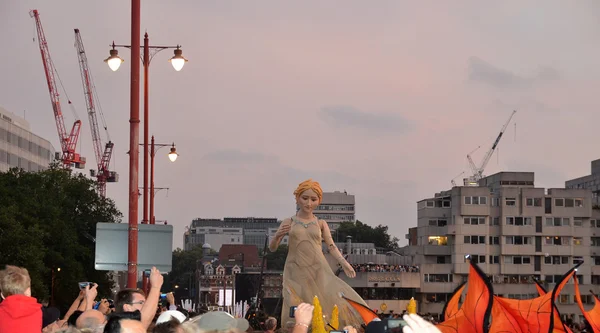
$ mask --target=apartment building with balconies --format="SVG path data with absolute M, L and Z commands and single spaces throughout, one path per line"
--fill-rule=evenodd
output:
M 529 298 L 537 296 L 533 278 L 539 279 L 550 290 L 556 281 L 575 264 L 585 261 L 578 271 L 584 301 L 593 301 L 589 291 L 600 292 L 600 215 L 592 206 L 592 193 L 587 189 L 547 189 L 534 187 L 534 172 L 501 172 L 479 180 L 479 186 L 462 186 L 438 193 L 417 203 L 417 226 L 408 230 L 409 246 L 403 249 L 403 254 L 412 256 L 414 264 L 420 267 L 421 283 L 418 298 L 421 312 L 440 314 L 446 301 L 454 289 L 467 277 L 469 266 L 466 256 L 479 265 L 492 281 L 495 294 L 513 298 Z M 557 301 L 562 315 L 581 315 L 574 299 L 573 285 L 571 281 L 563 291 Z

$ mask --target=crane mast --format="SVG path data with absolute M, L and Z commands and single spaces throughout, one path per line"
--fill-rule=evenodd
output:
M 81 122 L 78 118 L 74 123 L 69 135 L 66 128 L 60 102 L 60 96 L 56 82 L 55 76 L 58 75 L 51 59 L 47 42 L 39 16 L 38 10 L 32 10 L 29 15 L 35 19 L 39 46 L 50 96 L 52 106 L 60 142 L 62 153 L 60 159 L 64 168 L 69 169 L 73 166 L 82 170 L 85 166 L 86 159 L 75 152 L 81 128 Z
M 97 165 L 97 170 L 90 170 L 91 176 L 97 178 L 97 185 L 99 193 L 102 197 L 106 197 L 106 182 L 117 182 L 117 173 L 109 171 L 109 166 L 112 155 L 114 145 L 109 139 L 102 150 L 102 139 L 100 134 L 100 130 L 97 117 L 96 104 L 99 108 L 95 87 L 89 68 L 87 58 L 79 29 L 74 29 L 75 35 L 75 45 L 77 52 L 79 63 L 81 77 L 86 104 L 91 130 L 93 144 Z
M 511 114 L 509 118 L 502 128 L 495 141 L 490 149 L 483 158 L 481 163 L 479 167 L 475 165 L 471 157 L 471 153 L 466 155 L 474 175 L 464 179 L 464 186 L 477 186 L 479 180 L 483 178 L 483 173 L 487 165 L 498 145 L 503 135 L 511 120 L 517 111 L 515 109 Z

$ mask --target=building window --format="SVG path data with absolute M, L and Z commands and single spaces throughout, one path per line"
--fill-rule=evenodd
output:
M 553 236 L 547 236 L 549 237 L 545 237 L 545 245 L 569 245 L 569 237 L 563 237 L 557 236 L 551 237 Z
M 570 295 L 564 294 L 560 294 L 559 297 L 558 303 L 561 304 L 570 304 Z
M 492 264 L 499 264 L 499 256 L 497 255 L 490 255 L 489 258 L 489 263 Z
M 450 263 L 450 261 L 446 262 L 446 256 L 437 256 L 436 259 L 436 263 L 439 264 L 443 264 Z
M 489 236 L 489 244 L 492 245 L 499 245 L 500 242 L 499 241 L 500 238 L 497 236 Z M 491 264 L 491 261 L 490 262 Z
M 464 224 L 477 225 L 481 225 L 485 224 L 485 217 L 464 217 Z
M 505 201 L 506 206 L 516 206 L 516 198 L 506 198 Z
M 424 282 L 433 283 L 442 283 L 453 282 L 452 274 L 424 274 Z
M 467 244 L 485 244 L 485 236 L 464 236 L 464 243 Z
M 542 198 L 526 198 L 526 206 L 533 207 L 542 207 Z
M 506 217 L 506 225 L 514 225 L 515 219 L 514 217 Z
M 564 206 L 564 199 L 560 198 L 555 198 L 555 206 L 560 207 Z
M 577 199 L 573 200 L 575 201 L 575 207 L 583 207 L 583 200 L 581 199 Z
M 500 217 L 494 217 L 493 220 L 492 225 L 500 225 Z
M 429 236 L 428 239 L 428 245 L 443 246 L 447 245 L 448 244 L 446 236 Z
M 579 217 L 574 217 L 573 221 L 573 225 L 576 226 L 583 226 L 583 218 Z
M 445 219 L 430 219 L 429 221 L 429 225 L 432 226 L 440 226 L 438 227 L 446 226 L 447 224 L 447 220 Z
M 531 264 L 531 257 L 529 256 L 504 256 L 504 263 L 507 264 Z
M 537 294 L 508 294 L 508 298 L 515 299 L 523 300 L 530 299 L 534 298 L 538 296 Z
M 573 245 L 578 245 L 576 246 L 583 245 L 583 241 L 582 237 L 573 237 Z
M 485 263 L 485 256 L 483 255 L 470 255 L 469 258 L 472 262 L 477 264 L 480 263 Z M 467 262 L 467 258 L 465 256 L 465 262 Z
M 517 245 L 528 245 L 532 244 L 532 237 L 520 236 L 505 236 L 505 238 L 506 244 Z
M 467 205 L 487 205 L 487 197 L 481 196 L 465 196 L 464 199 L 464 204 Z
M 560 265 L 569 264 L 569 257 L 567 256 L 546 256 L 548 257 L 544 257 L 544 264 L 551 265 Z
M 569 226 L 570 224 L 570 218 L 564 218 L 556 217 L 552 218 L 548 217 L 550 218 L 546 218 L 546 226 Z

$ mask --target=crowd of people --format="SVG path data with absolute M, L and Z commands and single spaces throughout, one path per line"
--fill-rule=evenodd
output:
M 405 265 L 391 265 L 369 264 L 352 264 L 352 266 L 356 272 L 391 272 L 395 273 L 404 272 L 419 273 L 419 266 Z
M 221 311 L 205 312 L 201 309 L 199 314 L 190 313 L 175 304 L 175 300 L 172 294 L 168 294 L 164 302 L 160 301 L 160 292 L 163 282 L 163 275 L 154 267 L 150 275 L 150 290 L 147 294 L 139 289 L 125 289 L 118 292 L 113 302 L 106 299 L 97 300 L 97 285 L 90 284 L 81 289 L 78 295 L 64 316 L 57 308 L 42 305 L 31 294 L 31 280 L 27 269 L 14 266 L 6 266 L 0 273 L 0 333 L 124 333 L 233 333 L 254 332 L 245 318 L 236 318 L 226 312 Z M 296 308 L 294 321 L 283 324 L 279 330 L 277 318 L 269 317 L 261 323 L 261 331 L 272 333 L 308 333 L 311 329 L 314 306 L 303 302 Z M 401 331 L 405 333 L 430 332 L 439 332 L 432 324 L 415 315 L 406 315 L 402 317 L 409 324 Z M 364 327 L 347 326 L 342 329 L 348 333 L 356 333 L 364 331 Z M 366 326 L 366 333 L 385 333 L 371 330 Z
M 199 315 L 191 314 L 175 304 L 175 298 L 169 293 L 163 303 L 160 299 L 160 292 L 163 282 L 163 275 L 154 267 L 150 275 L 151 288 L 148 294 L 139 289 L 126 289 L 118 292 L 113 303 L 106 299 L 96 300 L 98 293 L 96 284 L 86 284 L 63 316 L 57 308 L 44 306 L 31 296 L 31 281 L 28 271 L 24 268 L 13 266 L 7 266 L 0 273 L 0 289 L 2 302 L 0 304 L 0 333 L 55 333 L 59 332 L 84 333 L 192 333 L 217 331 L 222 332 L 244 332 L 249 330 L 249 324 L 246 319 L 236 318 L 224 311 L 208 312 Z

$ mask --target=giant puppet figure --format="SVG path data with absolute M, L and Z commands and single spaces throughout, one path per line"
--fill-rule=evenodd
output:
M 326 221 L 318 219 L 312 212 L 321 204 L 323 192 L 319 183 L 309 179 L 299 184 L 294 194 L 299 209 L 296 215 L 283 221 L 269 245 L 270 252 L 276 251 L 283 237 L 289 235 L 289 249 L 285 264 L 283 276 L 283 302 L 281 322 L 283 327 L 290 320 L 289 313 L 290 306 L 296 306 L 303 302 L 312 304 L 314 295 L 318 297 L 324 314 L 331 314 L 334 306 L 338 306 L 340 328 L 349 325 L 359 328 L 363 321 L 356 311 L 343 297 L 350 299 L 366 306 L 361 297 L 346 283 L 335 275 L 322 250 L 322 240 L 326 245 L 329 253 L 338 263 L 348 277 L 353 278 L 357 275 L 352 266 L 346 261 L 333 241 L 329 227 Z

